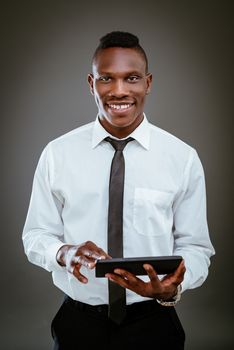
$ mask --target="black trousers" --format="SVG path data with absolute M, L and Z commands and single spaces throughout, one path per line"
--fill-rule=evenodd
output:
M 107 305 L 96 306 L 92 306 L 75 301 L 66 296 L 62 305 L 53 320 L 51 325 L 52 335 L 54 339 L 54 350 L 77 350 L 81 349 L 81 344 L 85 344 L 85 348 L 90 349 L 94 346 L 103 349 L 137 349 L 143 346 L 150 346 L 150 348 L 157 350 L 184 350 L 185 334 L 174 307 L 165 307 L 160 305 L 154 300 L 137 303 L 127 306 L 127 316 L 121 325 L 117 325 L 107 318 Z

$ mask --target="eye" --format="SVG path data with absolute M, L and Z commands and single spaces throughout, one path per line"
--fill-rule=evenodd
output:
M 112 79 L 108 76 L 100 76 L 98 79 L 99 81 L 104 82 L 108 82 Z
M 133 76 L 129 76 L 128 79 L 129 82 L 136 82 L 140 80 L 140 77 L 136 75 L 131 75 Z

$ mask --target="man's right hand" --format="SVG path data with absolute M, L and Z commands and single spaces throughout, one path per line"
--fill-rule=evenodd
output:
M 94 269 L 97 260 L 102 259 L 110 258 L 110 256 L 106 253 L 94 243 L 92 241 L 88 241 L 80 245 L 65 245 L 61 247 L 57 253 L 56 259 L 61 266 L 65 266 L 67 270 L 75 276 L 79 281 L 83 283 L 87 283 L 88 279 L 79 272 L 82 265 L 89 269 Z

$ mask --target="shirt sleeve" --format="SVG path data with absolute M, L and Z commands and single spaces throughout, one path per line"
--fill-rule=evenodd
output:
M 37 166 L 34 177 L 30 202 L 22 236 L 25 252 L 30 262 L 42 267 L 49 271 L 61 270 L 65 269 L 57 263 L 56 256 L 57 252 L 64 243 L 63 240 L 63 224 L 61 215 L 63 207 L 63 203 L 53 194 L 51 184 L 53 177 L 53 163 L 49 144 L 42 153 Z
M 193 148 L 191 151 L 185 168 L 183 180 L 181 187 L 173 206 L 174 214 L 174 255 L 181 255 L 185 261 L 186 271 L 183 283 L 182 284 L 182 290 L 190 289 L 198 287 L 204 282 L 207 277 L 210 264 L 210 257 L 215 254 L 214 249 L 210 240 L 207 221 L 206 198 L 205 178 L 202 165 L 197 153 Z

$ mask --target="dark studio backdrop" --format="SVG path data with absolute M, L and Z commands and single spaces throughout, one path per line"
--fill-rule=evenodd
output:
M 121 1 L 23 1 L 1 2 L 1 101 L 2 158 L 1 183 L 2 227 L 1 238 L 1 301 L 0 348 L 4 350 L 51 350 L 50 323 L 62 300 L 62 292 L 53 286 L 50 273 L 28 262 L 24 254 L 21 236 L 29 202 L 34 171 L 42 150 L 49 141 L 83 124 L 94 120 L 97 113 L 95 102 L 89 92 L 86 77 L 91 68 L 91 58 L 101 36 L 112 30 L 125 30 L 137 34 L 149 57 L 149 66 L 154 78 L 153 88 L 146 104 L 146 115 L 151 122 L 175 135 L 196 148 L 202 161 L 206 176 L 209 227 L 216 254 L 212 261 L 208 278 L 201 288 L 185 292 L 177 309 L 187 335 L 187 350 L 232 349 L 234 344 L 232 247 L 234 243 L 233 224 L 233 179 L 231 175 L 233 136 L 232 108 L 233 76 L 233 10 L 232 1 L 139 1 L 135 0 Z

